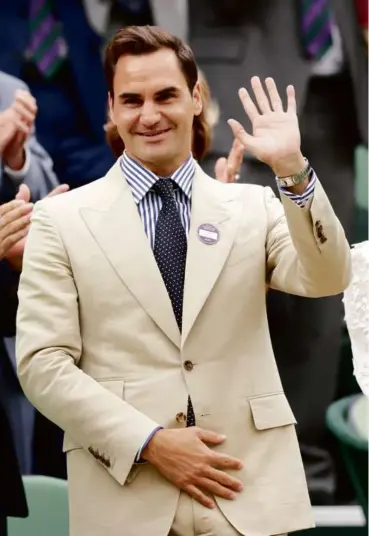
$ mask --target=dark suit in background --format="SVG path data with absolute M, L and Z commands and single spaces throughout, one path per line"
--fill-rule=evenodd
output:
M 106 120 L 107 96 L 100 51 L 101 40 L 88 24 L 83 4 L 80 0 L 53 0 L 53 14 L 56 20 L 61 23 L 61 33 L 67 46 L 66 62 L 50 81 L 44 78 L 33 63 L 25 60 L 26 52 L 30 42 L 30 0 L 0 0 L 0 69 L 26 81 L 39 107 L 36 123 L 39 141 L 51 156 L 59 181 L 68 183 L 72 188 L 96 179 L 105 174 L 114 161 L 105 141 L 103 126 Z
M 15 448 L 13 434 L 10 423 L 9 410 L 9 402 L 4 395 L 1 374 L 0 377 L 0 536 L 6 535 L 6 518 L 10 516 L 15 517 L 26 517 L 28 513 L 27 505 Z M 0 268 L 0 360 L 8 361 L 8 357 L 5 350 L 2 337 L 15 335 L 15 319 L 18 302 L 17 297 L 18 275 L 13 272 L 9 267 L 6 261 L 0 261 Z
M 341 35 L 345 62 L 341 72 L 332 76 L 313 76 L 311 63 L 304 57 L 299 32 L 299 1 L 292 0 L 189 0 L 189 40 L 201 68 L 204 72 L 220 109 L 220 120 L 215 130 L 214 142 L 209 157 L 201 164 L 212 176 L 216 158 L 226 155 L 232 143 L 232 133 L 226 121 L 231 116 L 244 122 L 244 113 L 237 97 L 238 88 L 244 86 L 250 89 L 250 77 L 257 75 L 264 79 L 269 76 L 274 78 L 282 96 L 288 83 L 295 86 L 298 101 L 303 152 L 315 168 L 336 212 L 349 236 L 352 228 L 354 205 L 354 150 L 360 142 L 367 144 L 367 52 L 357 20 L 354 1 L 332 0 L 330 4 L 333 17 Z M 268 312 L 273 345 L 285 389 L 298 421 L 298 432 L 312 500 L 317 504 L 329 504 L 334 500 L 335 480 L 325 426 L 325 410 L 335 395 L 339 362 L 339 354 L 343 316 L 340 296 L 324 299 L 310 300 L 269 292 Z M 241 181 L 274 186 L 274 178 L 266 166 L 246 157 L 241 174 Z M 250 123 L 244 126 L 250 130 Z

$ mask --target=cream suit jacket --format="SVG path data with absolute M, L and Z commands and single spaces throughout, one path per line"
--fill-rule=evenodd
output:
M 282 204 L 269 189 L 251 185 L 222 184 L 206 176 L 198 166 L 193 182 L 192 205 L 184 295 L 183 330 L 180 335 L 166 290 L 129 188 L 117 163 L 104 178 L 66 194 L 37 203 L 26 248 L 19 292 L 17 352 L 19 377 L 27 397 L 39 410 L 65 430 L 70 500 L 70 536 L 166 536 L 170 530 L 180 491 L 161 476 L 151 464 L 134 465 L 136 453 L 155 426 L 184 428 L 188 393 L 192 398 L 198 426 L 226 434 L 227 440 L 217 449 L 244 460 L 244 468 L 236 474 L 244 482 L 244 490 L 235 501 L 217 500 L 221 510 L 238 531 L 248 536 L 260 536 L 283 533 L 314 526 L 295 430 L 296 421 L 284 394 L 272 350 L 266 315 L 265 284 L 284 291 L 313 298 L 343 292 L 350 278 L 350 251 L 345 235 L 319 182 L 311 206 L 303 210 L 285 197 Z M 198 227 L 208 222 L 219 230 L 219 242 L 208 245 L 199 240 Z

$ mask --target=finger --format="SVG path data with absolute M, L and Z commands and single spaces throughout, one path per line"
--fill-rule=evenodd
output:
M 22 120 L 19 116 L 16 116 L 14 121 L 16 126 L 19 132 L 20 131 L 27 138 L 31 131 L 31 125 L 30 125 Z
M 212 431 L 199 428 L 196 427 L 195 430 L 199 439 L 205 443 L 214 444 L 214 445 L 222 443 L 227 438 L 224 435 L 216 433 Z
M 245 111 L 247 115 L 251 122 L 252 122 L 260 115 L 258 110 L 256 106 L 250 96 L 248 92 L 245 88 L 241 88 L 238 93 L 242 104 Z
M 215 166 L 215 176 L 218 181 L 226 183 L 228 182 L 227 169 L 227 159 L 224 157 L 217 159 Z
M 13 236 L 21 231 L 26 229 L 30 226 L 30 222 L 31 214 L 28 214 L 20 217 L 6 225 L 0 232 L 0 241 L 5 244 L 13 240 Z
M 16 133 L 16 126 L 13 122 L 9 122 L 1 126 L 0 131 L 0 155 L 3 152 Z
M 220 484 L 235 491 L 239 492 L 243 490 L 243 485 L 241 481 L 229 475 L 223 471 L 216 469 L 212 467 L 208 467 L 205 476 L 214 481 L 216 481 Z
M 283 104 L 278 91 L 277 87 L 273 78 L 269 77 L 267 77 L 265 82 L 267 87 L 271 104 L 274 111 L 279 112 L 283 111 Z
M 286 90 L 287 98 L 287 112 L 294 113 L 296 113 L 296 106 L 295 91 L 294 86 L 290 85 L 288 85 Z
M 0 232 L 4 233 L 9 234 L 9 229 L 6 229 L 8 226 L 21 219 L 25 217 L 29 216 L 33 208 L 33 204 L 29 203 L 24 203 L 23 201 L 23 205 L 16 208 L 6 213 L 1 217 L 0 222 Z
M 61 184 L 52 190 L 47 196 L 48 197 L 52 197 L 60 194 L 65 193 L 69 190 L 69 185 L 65 184 Z
M 211 466 L 218 469 L 230 469 L 239 470 L 243 468 L 243 463 L 238 459 L 228 455 L 214 452 L 215 451 L 211 451 L 210 462 Z
M 15 102 L 17 102 L 21 104 L 34 114 L 36 114 L 37 110 L 37 104 L 35 99 L 28 91 L 22 90 L 17 90 L 15 93 Z
M 260 110 L 263 114 L 269 113 L 271 111 L 270 104 L 259 77 L 252 77 L 251 82 L 252 88 L 258 105 Z
M 1 205 L 0 206 L 0 218 L 2 218 L 9 212 L 17 208 L 25 205 L 25 202 L 22 200 L 13 200 L 9 202 Z
M 228 157 L 227 166 L 227 172 L 228 182 L 234 182 L 236 174 L 238 173 L 241 167 L 243 159 L 244 148 L 240 141 L 236 137 L 233 142 L 231 150 Z
M 28 186 L 24 184 L 21 184 L 17 193 L 15 199 L 20 200 L 24 200 L 27 204 L 30 200 L 31 195 L 30 190 Z
M 211 509 L 215 507 L 215 502 L 209 497 L 195 486 L 193 485 L 189 485 L 184 488 L 184 492 L 185 491 L 193 498 L 198 502 L 204 506 Z
M 7 253 L 10 248 L 11 248 L 21 240 L 25 238 L 28 234 L 30 226 L 27 226 L 19 231 L 7 237 L 3 240 L 0 239 L 0 258 L 3 258 Z
M 249 149 L 253 147 L 254 143 L 253 137 L 247 133 L 240 123 L 234 119 L 230 119 L 229 118 L 228 123 L 232 130 L 235 137 L 239 140 L 242 145 L 244 149 Z
M 35 118 L 35 113 L 29 110 L 23 103 L 19 101 L 15 101 L 13 104 L 13 109 L 18 115 L 22 121 L 31 122 L 33 122 Z
M 236 499 L 236 493 L 228 488 L 223 486 L 217 482 L 207 478 L 200 478 L 197 483 L 201 488 L 206 490 L 212 494 L 225 499 L 232 500 Z

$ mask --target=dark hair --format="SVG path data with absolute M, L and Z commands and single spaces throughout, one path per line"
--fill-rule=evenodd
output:
M 190 47 L 180 39 L 160 28 L 153 26 L 131 26 L 119 30 L 113 37 L 107 47 L 105 53 L 104 66 L 105 76 L 109 92 L 113 97 L 113 83 L 116 66 L 120 57 L 128 55 L 143 55 L 152 53 L 165 48 L 173 51 L 178 59 L 179 65 L 187 83 L 191 95 L 198 80 L 198 71 L 194 56 Z M 194 116 L 193 129 L 192 151 L 195 159 L 201 160 L 208 150 L 211 142 L 210 135 L 210 127 L 207 121 L 204 108 L 198 116 Z M 108 141 L 116 157 L 124 151 L 124 144 L 115 126 L 110 121 L 105 127 Z

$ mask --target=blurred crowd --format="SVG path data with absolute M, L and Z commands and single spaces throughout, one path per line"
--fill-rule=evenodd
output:
M 74 189 L 102 177 L 124 150 L 119 137 L 107 115 L 107 91 L 104 77 L 103 54 L 105 44 L 117 28 L 128 25 L 154 24 L 164 27 L 190 43 L 204 78 L 203 92 L 207 97 L 212 126 L 212 141 L 200 163 L 206 172 L 213 176 L 216 162 L 227 155 L 233 143 L 232 133 L 227 123 L 228 118 L 245 119 L 236 91 L 241 87 L 249 87 L 251 76 L 273 77 L 282 94 L 288 83 L 295 86 L 298 103 L 303 152 L 314 167 L 350 240 L 354 241 L 353 226 L 355 211 L 355 151 L 359 145 L 367 145 L 367 18 L 367 2 L 357 0 L 20 0 L 0 0 L 0 252 L 4 260 L 0 261 L 1 296 L 15 295 L 18 275 L 21 270 L 25 235 L 20 227 L 14 244 L 4 244 L 5 228 L 18 215 L 28 222 L 33 203 L 47 195 L 61 195 L 68 189 Z M 329 505 L 352 499 L 340 489 L 337 454 L 325 426 L 325 411 L 337 395 L 343 326 L 342 296 L 310 300 L 269 291 L 268 296 L 268 315 L 273 346 L 285 390 L 298 421 L 297 430 L 313 505 Z M 41 474 L 66 478 L 65 459 L 61 449 L 62 432 L 33 408 L 23 395 L 16 374 L 14 343 L 14 310 L 1 308 L 0 375 L 0 402 L 10 429 L 21 474 Z M 245 152 L 239 171 L 239 180 L 274 187 L 274 181 L 268 168 Z

